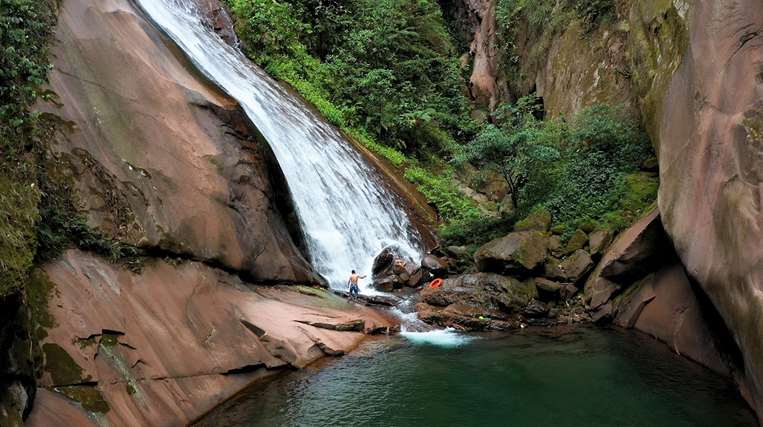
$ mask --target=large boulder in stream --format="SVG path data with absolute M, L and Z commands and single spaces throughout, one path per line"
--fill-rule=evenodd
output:
M 419 318 L 425 322 L 443 326 L 452 326 L 472 330 L 493 330 L 512 329 L 519 326 L 520 316 L 537 295 L 534 282 L 521 282 L 512 278 L 490 273 L 473 273 L 446 279 L 440 288 L 424 287 L 420 293 L 420 302 L 417 306 Z
M 403 287 L 417 287 L 424 278 L 424 271 L 409 259 L 401 255 L 399 251 L 396 247 L 387 247 L 375 258 L 372 269 L 372 282 L 375 289 L 384 292 L 390 292 Z
M 514 232 L 489 242 L 483 246 L 475 253 L 474 258 L 479 271 L 511 275 L 528 275 L 542 265 L 548 257 L 548 239 L 543 233 L 536 231 L 525 231 L 523 232 Z

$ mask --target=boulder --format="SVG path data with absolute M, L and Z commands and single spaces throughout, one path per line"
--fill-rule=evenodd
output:
M 550 311 L 549 307 L 545 304 L 539 301 L 532 301 L 523 309 L 522 313 L 526 316 L 530 318 L 540 318 L 546 316 Z
M 566 300 L 570 298 L 576 294 L 578 290 L 577 287 L 569 283 L 560 283 L 544 278 L 535 278 L 534 280 L 538 293 L 539 298 L 543 301 Z
M 392 247 L 386 247 L 375 257 L 372 268 L 372 275 L 376 276 L 380 274 L 392 266 L 397 255 L 397 251 Z
M 418 275 L 417 273 L 418 269 L 411 262 L 400 255 L 397 247 L 386 247 L 374 260 L 372 271 L 372 283 L 374 288 L 383 292 L 391 292 L 396 289 L 399 289 L 405 286 L 418 286 L 417 280 L 420 281 L 424 274 Z
M 669 247 L 669 243 L 665 239 L 660 220 L 659 211 L 654 209 L 647 214 L 619 235 L 604 254 L 594 270 L 588 278 L 584 287 L 586 304 L 595 309 L 602 305 L 622 287 L 620 284 L 631 284 L 655 269 L 664 258 Z
M 430 277 L 430 274 L 426 272 L 423 268 L 418 268 L 411 274 L 409 280 L 404 284 L 409 287 L 415 288 L 421 285 L 424 281 Z
M 444 259 L 436 256 L 432 254 L 428 254 L 422 259 L 421 263 L 421 267 L 427 270 L 436 276 L 440 276 L 446 273 L 448 266 L 448 262 Z
M 552 219 L 551 214 L 548 210 L 542 209 L 533 211 L 527 218 L 517 222 L 514 226 L 514 231 L 534 231 L 547 232 L 551 225 Z
M 449 323 L 442 319 L 449 319 L 457 324 L 470 329 L 485 329 L 466 325 L 464 319 L 478 320 L 482 318 L 493 319 L 508 321 L 520 314 L 525 308 L 537 295 L 534 284 L 530 282 L 521 282 L 515 279 L 490 273 L 474 273 L 446 279 L 441 287 L 436 289 L 425 287 L 420 294 L 421 300 L 428 314 L 426 317 L 430 319 L 440 319 L 434 323 L 444 325 Z
M 447 253 L 446 254 L 452 257 L 460 257 L 468 255 L 468 248 L 465 246 L 448 246 L 443 250 Z
M 589 250 L 591 255 L 593 256 L 602 254 L 605 251 L 612 241 L 613 237 L 611 230 L 599 230 L 592 232 L 589 236 Z
M 560 261 L 555 258 L 550 258 L 545 265 L 545 276 L 552 279 L 557 279 L 566 282 L 576 283 L 583 279 L 593 266 L 593 261 L 587 251 L 579 249 L 566 259 Z
M 586 284 L 585 291 L 585 300 L 589 307 L 595 310 L 608 302 L 621 288 L 621 286 L 603 277 L 600 277 L 595 280 Z
M 528 232 L 514 232 L 485 244 L 476 252 L 474 257 L 478 270 L 482 272 L 491 272 L 503 274 L 527 275 L 543 264 L 547 257 L 547 239 L 542 233 L 535 231 Z
M 570 238 L 562 251 L 563 255 L 567 255 L 584 248 L 588 242 L 589 239 L 587 234 L 583 230 L 577 229 Z

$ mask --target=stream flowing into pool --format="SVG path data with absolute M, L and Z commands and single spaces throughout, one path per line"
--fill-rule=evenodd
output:
M 445 347 L 426 343 L 417 344 L 394 337 L 371 343 L 357 353 L 302 372 L 292 372 L 254 387 L 211 413 L 199 425 L 204 426 L 404 426 L 621 427 L 626 426 L 716 427 L 757 426 L 754 415 L 741 398 L 731 382 L 671 352 L 662 344 L 639 334 L 591 328 L 580 328 L 561 333 L 557 330 L 527 330 L 513 334 L 472 336 L 471 341 Z

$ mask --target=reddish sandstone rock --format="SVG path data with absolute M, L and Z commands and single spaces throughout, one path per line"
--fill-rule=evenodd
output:
M 670 82 L 659 122 L 660 205 L 666 230 L 674 242 L 676 250 L 691 277 L 695 278 L 717 308 L 741 349 L 744 359 L 744 391 L 759 415 L 763 416 L 763 265 L 763 139 L 763 69 L 763 9 L 759 0 L 702 0 L 691 3 L 687 52 L 680 67 Z
M 188 262 L 175 265 L 162 261 L 150 261 L 139 275 L 79 251 L 68 251 L 61 260 L 46 266 L 45 273 L 54 287 L 47 307 L 56 325 L 48 330 L 42 347 L 45 354 L 44 373 L 39 385 L 46 387 L 83 384 L 109 408 L 102 416 L 113 425 L 169 425 L 186 424 L 256 380 L 283 367 L 302 367 L 322 357 L 342 354 L 354 348 L 364 337 L 363 330 L 375 331 L 393 326 L 390 320 L 373 310 L 349 303 L 325 290 L 306 287 L 261 287 L 250 285 L 231 275 L 198 263 Z M 55 425 L 52 412 L 45 410 L 47 402 L 35 406 L 31 426 Z
M 292 209 L 284 179 L 268 147 L 234 101 L 204 80 L 164 37 L 127 1 L 94 2 L 85 0 L 63 1 L 51 55 L 54 66 L 50 76 L 51 89 L 58 94 L 57 104 L 43 107 L 66 122 L 52 147 L 74 176 L 76 191 L 90 225 L 119 241 L 217 263 L 242 272 L 259 281 L 319 281 L 297 247 L 299 232 L 284 221 Z
M 649 334 L 666 343 L 675 352 L 692 359 L 720 373 L 729 374 L 728 366 L 723 361 L 716 344 L 716 338 L 709 325 L 713 317 L 701 305 L 681 264 L 672 264 L 664 267 L 635 285 L 635 289 L 632 294 L 620 303 L 615 321 L 618 325 L 636 329 Z

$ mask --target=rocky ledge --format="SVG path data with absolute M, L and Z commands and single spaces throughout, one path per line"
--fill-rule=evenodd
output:
M 197 262 L 149 261 L 140 275 L 89 254 L 73 250 L 38 273 L 37 287 L 46 295 L 50 327 L 40 331 L 44 371 L 27 426 L 110 424 L 115 425 L 176 425 L 189 423 L 253 382 L 283 369 L 301 368 L 323 357 L 341 355 L 353 349 L 368 334 L 394 330 L 394 321 L 377 311 L 348 302 L 324 289 L 304 286 L 257 286 L 245 282 L 233 275 Z

